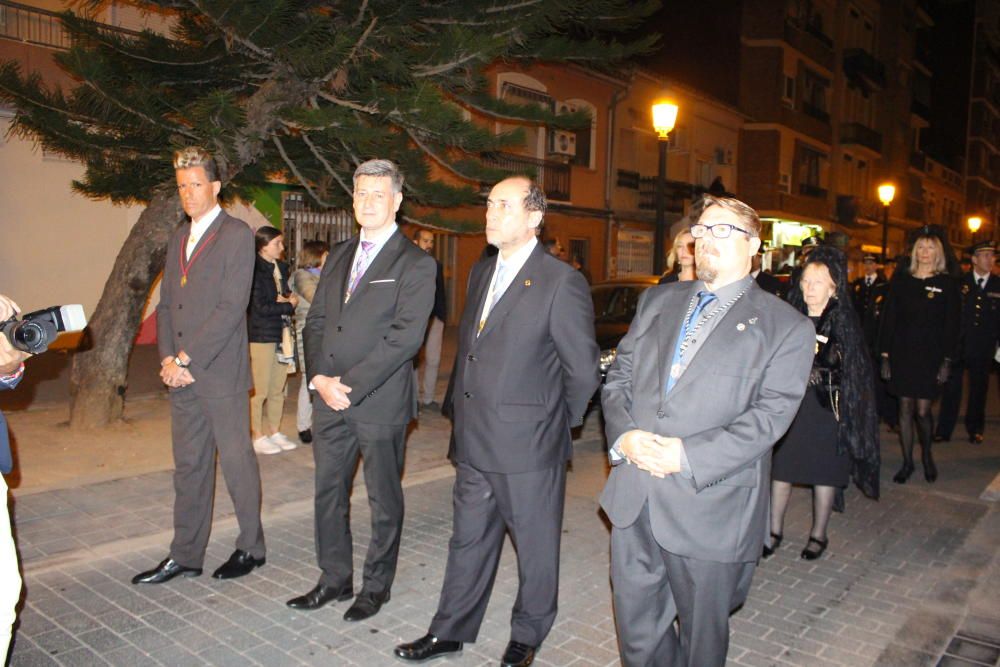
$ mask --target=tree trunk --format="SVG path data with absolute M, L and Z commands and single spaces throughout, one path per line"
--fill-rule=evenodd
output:
M 153 282 L 163 269 L 167 243 L 182 216 L 178 195 L 174 193 L 156 195 L 140 216 L 119 253 L 95 311 L 91 317 L 85 335 L 86 345 L 74 355 L 71 376 L 70 427 L 76 429 L 106 426 L 122 417 L 129 359 Z

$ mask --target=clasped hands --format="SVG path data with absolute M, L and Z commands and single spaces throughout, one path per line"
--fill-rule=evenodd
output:
M 335 411 L 342 411 L 351 406 L 350 400 L 347 396 L 352 390 L 350 387 L 342 383 L 340 375 L 333 377 L 321 375 L 317 375 L 312 378 L 312 386 L 328 406 Z
M 662 436 L 638 429 L 634 429 L 624 434 L 618 448 L 630 463 L 658 478 L 681 471 L 681 454 L 682 442 L 680 438 Z
M 173 356 L 166 356 L 161 361 L 161 368 L 160 375 L 161 379 L 168 387 L 177 388 L 184 387 L 191 384 L 195 381 L 189 370 L 175 365 Z

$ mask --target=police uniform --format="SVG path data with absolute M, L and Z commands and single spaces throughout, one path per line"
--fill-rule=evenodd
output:
M 856 279 L 851 284 L 852 301 L 861 323 L 864 340 L 871 356 L 874 369 L 878 369 L 880 364 L 880 356 L 877 349 L 879 328 L 888 290 L 888 283 L 882 271 L 877 271 L 869 285 L 867 275 Z M 891 428 L 898 424 L 898 404 L 895 398 L 888 394 L 885 382 L 875 375 L 875 393 L 877 413 Z M 865 260 L 874 259 L 874 256 L 865 256 Z
M 973 270 L 961 276 L 959 288 L 962 296 L 960 338 L 961 344 L 960 355 L 943 394 L 935 440 L 949 440 L 957 420 L 961 399 L 963 380 L 963 370 L 968 371 L 969 394 L 966 406 L 965 423 L 971 442 L 978 443 L 982 441 L 985 419 L 985 407 L 989 376 L 1000 335 L 1000 278 L 991 274 L 980 280 Z M 973 247 L 973 252 L 995 248 L 991 242 L 984 242 Z

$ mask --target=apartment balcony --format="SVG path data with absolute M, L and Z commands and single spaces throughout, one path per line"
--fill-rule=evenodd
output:
M 4 0 L 0 0 L 0 39 L 6 39 L 32 45 L 64 50 L 68 50 L 72 45 L 72 39 L 63 24 L 62 17 L 59 13 Z M 104 31 L 127 35 L 138 36 L 142 33 L 104 24 L 96 24 Z
M 862 49 L 846 49 L 843 56 L 843 64 L 844 72 L 852 79 L 863 82 L 870 88 L 879 89 L 885 89 L 887 81 L 884 65 L 871 54 Z
M 918 151 L 912 151 L 909 160 L 910 167 L 922 172 L 926 170 L 926 154 Z
M 828 190 L 813 184 L 801 183 L 798 186 L 798 190 L 799 194 L 808 197 L 820 199 L 826 199 Z
M 840 143 L 844 145 L 858 145 L 863 146 L 877 153 L 881 153 L 882 147 L 882 137 L 880 133 L 860 123 L 851 122 L 849 123 L 842 123 L 840 127 Z
M 693 189 L 690 183 L 679 181 L 666 180 L 665 187 L 665 211 L 683 214 L 684 210 L 684 201 L 693 197 Z M 656 195 L 657 177 L 640 177 L 638 191 L 638 209 L 643 210 L 656 210 Z
M 921 200 L 907 199 L 906 204 L 906 218 L 911 221 L 915 221 L 919 223 L 924 222 L 925 214 L 925 203 Z
M 807 23 L 802 23 L 790 19 L 786 19 L 783 33 L 784 41 L 831 72 L 834 68 L 835 58 L 832 39 L 818 28 Z
M 490 167 L 509 173 L 530 175 L 542 187 L 548 199 L 567 202 L 571 200 L 571 169 L 569 164 L 502 152 L 494 152 L 482 154 L 483 163 Z
M 931 120 L 929 105 L 924 101 L 914 98 L 911 102 L 911 112 L 915 115 L 927 121 Z
M 859 228 L 875 226 L 881 222 L 883 214 L 883 207 L 880 202 L 851 195 L 838 194 L 836 198 L 836 215 L 838 223 L 843 226 Z
M 817 106 L 815 106 L 805 101 L 801 101 L 801 108 L 803 113 L 811 117 L 826 123 L 830 123 L 830 116 L 829 112 Z

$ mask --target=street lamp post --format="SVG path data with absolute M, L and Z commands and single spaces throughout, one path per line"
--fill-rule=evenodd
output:
M 877 188 L 878 196 L 884 207 L 883 215 L 882 236 L 882 255 L 881 259 L 883 266 L 886 264 L 888 255 L 887 249 L 890 206 L 895 194 L 895 186 L 889 183 L 884 183 Z
M 662 275 L 664 271 L 665 255 L 665 192 L 667 168 L 667 143 L 669 134 L 674 128 L 678 113 L 678 106 L 670 101 L 664 101 L 652 105 L 653 126 L 658 136 L 658 174 L 656 188 L 656 215 L 654 243 L 654 275 Z
M 967 225 L 972 235 L 971 242 L 974 245 L 976 241 L 976 235 L 982 225 L 982 218 L 978 216 L 970 216 L 967 220 Z

